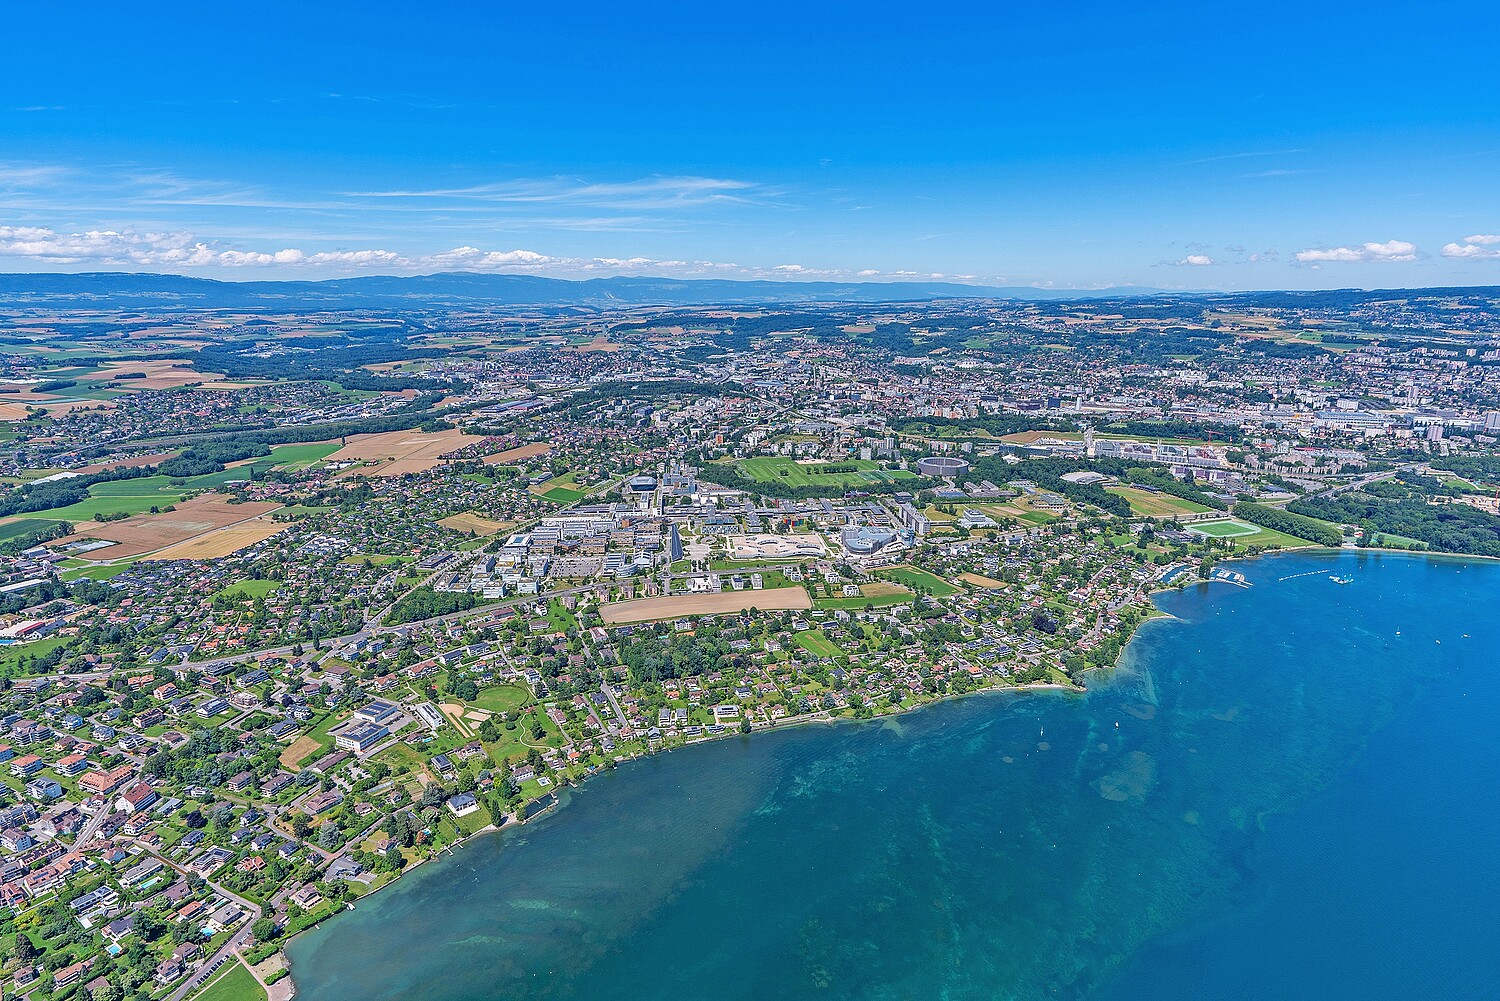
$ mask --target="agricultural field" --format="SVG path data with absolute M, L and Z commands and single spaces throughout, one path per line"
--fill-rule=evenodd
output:
M 61 524 L 60 520 L 23 517 L 12 521 L 0 523 L 0 542 L 48 529 L 54 528 Z
M 507 465 L 543 455 L 552 449 L 552 443 L 543 442 L 521 446 L 486 456 L 485 461 L 490 464 L 501 465 Z
M 85 558 L 97 562 L 179 548 L 177 544 L 193 541 L 187 552 L 158 558 L 210 558 L 227 554 L 275 533 L 287 526 L 270 522 L 257 522 L 247 525 L 240 525 L 278 508 L 277 504 L 264 502 L 230 503 L 223 495 L 207 494 L 182 503 L 174 511 L 155 514 L 143 514 L 113 522 L 75 524 L 75 532 L 67 541 L 98 539 L 111 541 L 117 544 L 90 552 Z M 232 525 L 246 532 L 221 535 L 215 531 Z M 218 536 L 202 540 L 198 537 Z
M 876 576 L 899 583 L 916 592 L 925 592 L 937 597 L 946 597 L 957 593 L 960 589 L 947 581 L 919 568 L 905 565 L 879 571 Z
M 805 589 L 799 586 L 751 591 L 680 595 L 629 600 L 607 603 L 601 607 L 600 615 L 606 625 L 672 619 L 693 615 L 726 614 L 747 610 L 752 607 L 762 610 L 803 610 L 813 607 Z
M 482 537 L 493 535 L 514 528 L 514 522 L 497 521 L 480 516 L 472 512 L 464 512 L 439 520 L 437 524 L 466 534 L 470 532 Z
M 971 586 L 989 590 L 1000 590 L 1010 586 L 1002 581 L 972 572 L 966 572 L 959 575 L 957 580 Z
M 458 430 L 447 430 L 430 434 L 417 431 L 399 431 L 349 436 L 346 444 L 325 458 L 329 463 L 360 462 L 366 464 L 358 468 L 359 475 L 390 477 L 426 471 L 442 463 L 442 456 L 461 448 L 471 440 Z
M 60 579 L 68 582 L 80 579 L 86 579 L 98 581 L 109 580 L 133 567 L 135 560 L 125 560 L 119 563 L 110 565 L 87 566 L 62 571 L 59 575 Z
M 833 486 L 855 488 L 872 483 L 914 478 L 914 474 L 905 469 L 891 470 L 883 469 L 880 463 L 869 460 L 841 460 L 836 463 L 797 459 L 781 456 L 765 456 L 739 460 L 736 464 L 743 474 L 759 482 L 783 484 L 789 486 Z M 850 471 L 832 472 L 820 471 L 829 464 L 841 469 L 854 468 Z
M 336 441 L 299 444 L 292 444 L 273 446 L 269 457 L 275 462 L 274 468 L 279 470 L 298 471 L 309 468 L 338 451 L 341 447 Z
M 1145 517 L 1168 518 L 1181 514 L 1201 513 L 1210 509 L 1200 504 L 1169 494 L 1144 490 L 1135 487 L 1115 486 L 1106 488 L 1107 492 L 1126 498 L 1133 514 Z

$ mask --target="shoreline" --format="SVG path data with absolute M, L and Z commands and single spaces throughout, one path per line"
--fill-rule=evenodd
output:
M 989 685 L 966 692 L 944 694 L 909 707 L 864 718 L 838 717 L 821 714 L 796 718 L 786 722 L 754 727 L 746 734 L 738 731 L 706 736 L 643 754 L 634 755 L 616 765 L 621 767 L 655 757 L 733 738 L 752 739 L 755 735 L 810 726 L 830 726 L 870 724 L 896 718 L 936 705 L 973 697 L 1011 694 L 1018 695 L 1049 691 L 1075 695 L 1087 695 L 1088 688 L 1054 682 L 1034 682 L 1022 685 Z M 450 843 L 432 855 L 415 861 L 386 882 L 366 892 L 350 903 L 362 901 L 395 884 L 424 865 L 441 860 L 466 844 L 483 836 L 504 833 L 551 816 L 561 804 L 560 792 L 568 789 L 582 788 L 583 784 L 605 772 L 614 770 L 602 766 L 572 783 L 561 785 L 553 792 L 554 802 L 529 819 L 510 814 L 502 826 L 491 823 Z M 285 957 L 293 998 L 298 994 L 293 965 L 285 950 L 294 941 L 316 930 L 345 912 L 346 907 L 299 931 L 282 942 L 279 951 Z M 1115 663 L 1095 670 L 1114 670 L 1119 658 Z M 1121 649 L 1121 657 L 1129 643 L 1128 639 Z
M 734 731 L 705 736 L 658 750 L 631 756 L 616 766 L 623 766 L 658 756 L 736 737 L 748 739 L 758 734 L 815 725 L 829 726 L 876 723 L 896 718 L 936 705 L 976 696 L 1017 695 L 1049 691 L 1087 696 L 1089 687 L 1053 682 L 1034 682 L 1021 685 L 987 685 L 964 693 L 946 693 L 907 707 L 864 718 L 838 717 L 823 713 L 794 718 L 785 722 L 752 727 L 749 732 Z M 578 788 L 601 773 L 615 770 L 601 766 L 570 783 L 560 786 L 553 792 L 554 802 L 527 821 L 517 815 L 498 826 L 491 823 L 446 845 L 444 850 L 414 862 L 392 879 L 356 898 L 361 901 L 396 883 L 425 864 L 436 861 L 482 836 L 500 834 L 552 815 L 561 804 L 560 794 L 564 789 Z M 1267 551 L 1248 556 L 1235 556 L 1223 562 L 1238 562 L 1299 553 L 1373 553 L 1426 558 L 1434 556 L 1460 560 L 1488 560 L 1500 562 L 1500 557 L 1368 547 L 1357 549 L 1309 545 Z M 1151 587 L 1144 596 L 1152 605 L 1151 613 L 1133 627 L 1113 662 L 1108 665 L 1088 669 L 1087 674 L 1117 671 L 1143 626 L 1158 620 L 1178 620 L 1175 616 L 1156 607 L 1152 599 L 1155 594 L 1178 590 L 1174 585 Z M 288 981 L 294 997 L 298 994 L 293 963 L 285 951 L 290 944 L 343 912 L 339 911 L 283 941 L 280 950 L 286 960 Z M 1213 581 L 1195 580 L 1199 584 L 1207 585 Z

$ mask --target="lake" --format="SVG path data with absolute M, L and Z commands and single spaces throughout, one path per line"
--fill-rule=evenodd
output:
M 714 742 L 631 763 L 589 781 L 544 820 L 470 842 L 452 857 L 422 867 L 288 946 L 303 1001 L 497 1001 L 501 999 L 837 999 L 1434 998 L 1493 996 L 1500 985 L 1500 804 L 1494 722 L 1500 703 L 1500 563 L 1340 551 L 1290 554 L 1237 564 L 1254 586 L 1195 585 L 1157 597 L 1170 618 L 1149 622 L 1129 645 L 1118 670 L 1095 677 L 1089 693 L 992 693 L 930 706 L 891 720 L 797 728 Z

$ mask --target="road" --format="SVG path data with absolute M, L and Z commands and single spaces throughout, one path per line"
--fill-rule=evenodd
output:
M 1402 472 L 1415 468 L 1415 463 L 1409 463 L 1391 470 L 1367 475 L 1349 483 L 1339 484 L 1308 496 L 1315 498 L 1327 498 L 1342 492 L 1358 489 L 1371 483 L 1392 478 Z

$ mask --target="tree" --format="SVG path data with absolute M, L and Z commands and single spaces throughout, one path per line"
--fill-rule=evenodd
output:
M 16 932 L 14 946 L 16 958 L 23 964 L 29 964 L 35 961 L 38 951 L 26 933 L 22 932 Z
M 252 933 L 257 941 L 263 943 L 271 941 L 276 935 L 278 930 L 276 923 L 272 919 L 264 917 L 255 921 L 252 927 Z

